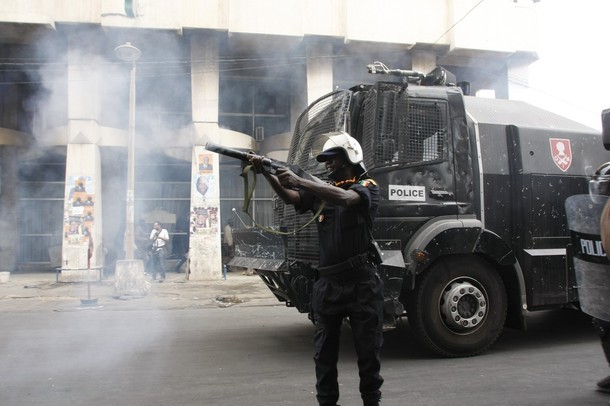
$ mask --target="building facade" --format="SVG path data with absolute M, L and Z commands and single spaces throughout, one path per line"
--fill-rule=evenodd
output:
M 366 72 L 366 65 L 378 60 L 390 67 L 428 72 L 440 64 L 471 85 L 471 92 L 491 88 L 497 97 L 509 98 L 512 88 L 527 80 L 527 66 L 536 60 L 536 8 L 533 0 L 388 0 L 378 3 L 341 0 L 99 0 L 4 0 L 0 5 L 0 225 L 14 237 L 0 239 L 0 271 L 48 270 L 106 266 L 125 255 L 125 233 L 133 216 L 136 248 L 144 248 L 154 220 L 159 220 L 172 234 L 170 254 L 177 258 L 190 252 L 192 279 L 221 278 L 220 253 L 221 229 L 230 218 L 236 227 L 250 226 L 251 221 L 241 213 L 243 194 L 238 163 L 205 151 L 206 142 L 253 150 L 281 160 L 285 158 L 297 116 L 311 102 L 335 88 L 375 81 Z M 272 193 L 265 185 L 258 184 L 251 211 L 260 224 L 272 222 Z M 137 48 L 137 60 L 131 61 L 120 50 Z M 129 165 L 134 167 L 133 181 L 128 179 Z

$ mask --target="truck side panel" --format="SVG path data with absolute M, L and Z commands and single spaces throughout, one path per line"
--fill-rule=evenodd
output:
M 563 205 L 566 198 L 572 195 L 587 192 L 586 172 L 590 171 L 588 162 L 601 160 L 593 157 L 599 140 L 594 131 L 560 131 L 556 129 L 486 123 L 479 123 L 479 127 L 483 160 L 483 217 L 486 229 L 496 233 L 511 245 L 523 272 L 526 286 L 528 308 L 533 309 L 565 304 L 577 300 L 573 274 L 569 272 L 566 254 L 569 237 Z M 563 150 L 568 156 L 557 157 L 556 142 L 563 142 Z

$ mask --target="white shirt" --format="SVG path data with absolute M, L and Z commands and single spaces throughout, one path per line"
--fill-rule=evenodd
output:
M 228 224 L 227 224 L 224 229 L 224 240 L 223 242 L 227 244 L 229 246 L 233 246 L 233 240 L 232 231 L 232 227 Z
M 162 227 L 157 239 L 157 230 L 153 229 L 151 232 L 149 239 L 154 240 L 153 245 L 154 247 L 159 248 L 163 247 L 166 245 L 166 241 L 169 240 L 169 236 L 167 230 L 163 228 Z

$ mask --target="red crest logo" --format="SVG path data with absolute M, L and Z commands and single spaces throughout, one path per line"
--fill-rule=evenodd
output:
M 568 139 L 564 139 L 550 138 L 550 145 L 552 158 L 557 167 L 562 171 L 566 172 L 571 165 L 572 161 L 572 154 L 570 140 Z

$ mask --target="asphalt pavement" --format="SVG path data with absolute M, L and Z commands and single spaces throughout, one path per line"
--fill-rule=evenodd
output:
M 11 274 L 9 282 L 0 283 L 0 355 L 0 406 L 116 405 L 235 406 L 269 405 L 298 406 L 315 404 L 312 352 L 313 327 L 305 315 L 284 307 L 273 295 L 258 276 L 229 272 L 226 280 L 187 281 L 184 274 L 170 273 L 164 283 L 151 283 L 148 295 L 136 298 L 117 295 L 112 278 L 90 283 L 57 283 L 54 272 Z M 433 356 L 416 343 L 406 321 L 402 321 L 397 330 L 386 333 L 383 351 L 384 406 L 443 406 L 464 405 L 487 406 L 587 406 L 608 405 L 609 395 L 595 391 L 595 382 L 608 374 L 608 367 L 588 316 L 574 310 L 563 309 L 529 315 L 527 331 L 505 330 L 496 344 L 487 352 L 477 357 L 446 359 Z M 356 362 L 350 330 L 345 326 L 339 363 L 342 406 L 360 405 Z M 83 306 L 92 299 L 96 299 L 93 305 Z

